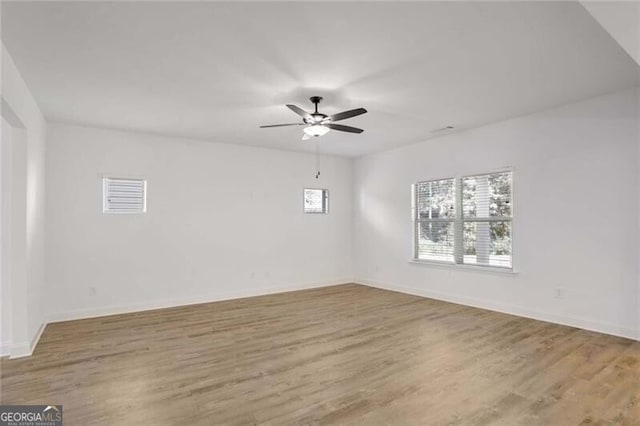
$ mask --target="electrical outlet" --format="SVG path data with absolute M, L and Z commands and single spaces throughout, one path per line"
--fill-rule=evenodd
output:
M 89 290 L 91 296 L 95 296 L 97 292 L 95 287 L 90 287 Z
M 563 288 L 557 287 L 559 288 L 555 288 L 554 295 L 555 298 L 558 299 L 563 299 L 565 296 L 565 289 Z

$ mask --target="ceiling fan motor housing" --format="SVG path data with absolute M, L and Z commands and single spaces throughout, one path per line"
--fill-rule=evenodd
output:
M 327 118 L 327 115 L 319 113 L 311 113 L 312 120 L 307 119 L 303 119 L 304 122 L 308 124 L 313 124 L 321 122 L 326 118 Z

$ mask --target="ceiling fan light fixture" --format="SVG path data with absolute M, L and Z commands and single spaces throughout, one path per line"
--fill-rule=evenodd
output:
M 323 125 L 315 124 L 317 125 L 312 125 L 304 128 L 303 131 L 307 134 L 311 136 L 318 137 L 324 135 L 330 131 L 331 130 L 327 127 Z

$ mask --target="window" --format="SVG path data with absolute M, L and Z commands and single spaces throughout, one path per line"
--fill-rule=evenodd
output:
M 413 188 L 415 253 L 415 259 L 450 263 L 505 268 L 512 268 L 512 171 L 501 172 L 422 182 L 415 184 Z
M 324 214 L 328 213 L 329 193 L 327 189 L 322 189 L 304 188 L 304 213 L 319 213 Z
M 136 213 L 142 213 L 146 212 L 146 180 L 133 179 L 111 178 L 105 177 L 103 180 L 103 213 L 127 214 Z

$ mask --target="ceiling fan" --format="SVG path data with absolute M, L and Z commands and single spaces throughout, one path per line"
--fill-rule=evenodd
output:
M 338 113 L 330 116 L 318 112 L 318 104 L 324 99 L 319 96 L 314 96 L 309 99 L 315 106 L 315 111 L 312 113 L 307 112 L 296 105 L 288 104 L 286 106 L 301 117 L 304 121 L 300 123 L 265 125 L 259 127 L 261 128 L 279 127 L 290 126 L 307 126 L 303 129 L 304 133 L 302 140 L 305 140 L 321 136 L 332 130 L 354 133 L 362 133 L 363 129 L 353 127 L 339 124 L 335 124 L 335 122 L 358 116 L 367 112 L 365 108 L 359 108 Z

